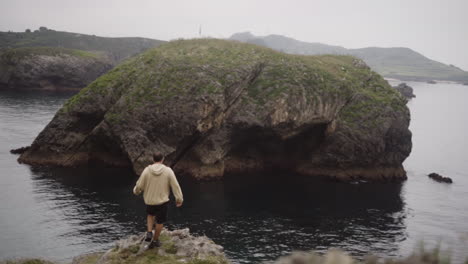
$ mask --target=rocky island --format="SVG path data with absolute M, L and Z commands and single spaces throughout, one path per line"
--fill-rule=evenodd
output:
M 132 167 L 137 174 L 151 162 L 152 152 L 157 150 L 167 155 L 166 162 L 178 173 L 199 179 L 220 178 L 227 173 L 279 169 L 311 176 L 325 176 L 345 180 L 361 178 L 373 180 L 403 180 L 407 177 L 402 163 L 411 151 L 410 115 L 404 98 L 378 74 L 372 71 L 363 61 L 350 56 L 327 55 L 315 56 L 290 55 L 259 46 L 232 41 L 209 39 L 173 41 L 147 51 L 121 64 L 96 80 L 67 102 L 19 159 L 22 163 L 61 166 L 75 166 L 93 163 L 103 163 L 109 166 Z
M 78 90 L 86 86 L 113 67 L 111 61 L 105 56 L 85 51 L 53 47 L 31 47 L 29 48 L 15 48 L 6 50 L 0 53 L 0 90 L 4 89 L 23 90 L 47 90 L 51 91 L 72 90 Z

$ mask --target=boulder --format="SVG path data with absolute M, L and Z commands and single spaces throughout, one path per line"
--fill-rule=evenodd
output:
M 399 85 L 394 87 L 394 88 L 402 94 L 405 98 L 410 99 L 416 97 L 413 92 L 413 88 L 409 86 L 405 83 L 400 83 Z
M 379 75 L 372 71 L 360 60 L 350 56 L 302 56 L 285 54 L 250 44 L 214 39 L 198 39 L 173 41 L 146 52 L 118 66 L 92 83 L 69 100 L 34 141 L 31 147 L 19 157 L 19 161 L 28 164 L 75 166 L 98 162 L 113 166 L 132 167 L 137 175 L 152 161 L 152 152 L 159 151 L 166 155 L 166 161 L 177 173 L 200 179 L 219 178 L 228 173 L 242 173 L 248 171 L 281 170 L 311 176 L 326 176 L 338 179 L 403 180 L 407 178 L 402 163 L 411 151 L 410 115 L 405 99 Z
M 4 89 L 23 90 L 45 90 L 50 91 L 73 90 L 78 90 L 86 86 L 90 83 L 113 67 L 112 63 L 106 57 L 96 54 L 88 52 L 70 49 L 46 47 L 36 47 L 32 48 L 20 48 L 10 49 L 0 53 L 0 90 Z

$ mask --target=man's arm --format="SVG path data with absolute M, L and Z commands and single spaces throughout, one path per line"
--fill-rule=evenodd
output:
M 139 178 L 137 182 L 136 183 L 135 187 L 133 189 L 133 193 L 136 195 L 138 195 L 142 193 L 145 187 L 146 181 L 146 176 L 147 168 L 145 168 Z
M 177 180 L 173 171 L 171 169 L 170 177 L 169 177 L 171 189 L 173 194 L 174 194 L 176 201 L 176 206 L 178 207 L 182 206 L 183 200 L 183 195 L 179 184 Z

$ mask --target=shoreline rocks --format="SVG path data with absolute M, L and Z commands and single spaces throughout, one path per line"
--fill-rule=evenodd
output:
M 296 251 L 265 263 L 280 264 L 374 264 L 378 263 L 385 264 L 412 264 L 416 263 L 423 264 L 435 264 L 450 263 L 450 253 L 442 251 L 438 248 L 427 250 L 421 249 L 408 256 L 399 258 L 383 258 L 372 255 L 368 255 L 361 259 L 353 257 L 341 250 L 332 248 L 323 253 L 318 253 L 311 251 Z M 114 248 L 112 252 L 109 254 L 107 259 L 103 259 L 102 253 L 94 253 L 82 255 L 74 258 L 71 264 L 121 264 L 144 263 L 154 263 L 177 264 L 183 263 L 190 264 L 228 264 L 232 262 L 221 256 L 212 256 L 205 258 L 181 258 L 173 255 L 167 256 L 159 255 L 155 249 L 145 251 L 139 255 L 136 251 L 136 248 L 129 247 L 124 250 Z M 0 260 L 0 264 L 54 264 L 54 262 L 41 259 L 21 259 L 17 260 Z
M 227 173 L 281 169 L 309 176 L 338 177 L 342 179 L 405 180 L 406 174 L 402 164 L 411 151 L 410 115 L 404 98 L 379 75 L 371 71 L 362 61 L 350 56 L 294 56 L 249 44 L 232 41 L 210 39 L 196 39 L 170 42 L 148 51 L 120 65 L 101 77 L 70 99 L 35 140 L 30 148 L 19 157 L 19 162 L 39 165 L 78 166 L 96 162 L 110 166 L 131 167 L 137 175 L 152 161 L 152 152 L 159 151 L 166 155 L 166 161 L 177 173 L 202 180 L 220 178 Z
M 115 242 L 115 246 L 104 253 L 97 253 L 75 257 L 72 262 L 74 264 L 107 264 L 129 262 L 137 262 L 145 259 L 150 258 L 156 261 L 167 263 L 197 263 L 201 261 L 207 261 L 214 264 L 228 263 L 223 247 L 214 243 L 212 240 L 205 236 L 198 237 L 191 235 L 188 229 L 184 229 L 171 231 L 164 229 L 161 234 L 160 239 L 161 244 L 160 248 L 146 249 L 147 243 L 144 243 L 145 233 L 138 235 L 133 235 Z

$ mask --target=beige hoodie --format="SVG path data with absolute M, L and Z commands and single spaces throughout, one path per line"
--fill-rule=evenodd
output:
M 171 188 L 177 203 L 183 203 L 183 195 L 180 187 L 174 173 L 171 168 L 164 165 L 160 163 L 156 163 L 145 168 L 137 182 L 133 190 L 134 194 L 137 195 L 141 194 L 143 191 L 144 202 L 148 205 L 159 205 L 169 201 L 169 194 Z

